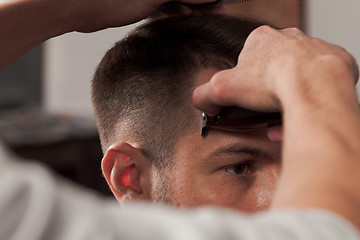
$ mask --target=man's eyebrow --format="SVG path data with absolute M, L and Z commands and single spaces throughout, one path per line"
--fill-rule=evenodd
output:
M 238 144 L 232 144 L 230 145 L 224 146 L 217 149 L 209 154 L 204 158 L 201 160 L 206 161 L 208 161 L 215 158 L 220 157 L 226 156 L 243 155 L 249 155 L 253 157 L 260 158 L 270 157 L 269 156 L 269 154 L 258 147 L 246 145 Z

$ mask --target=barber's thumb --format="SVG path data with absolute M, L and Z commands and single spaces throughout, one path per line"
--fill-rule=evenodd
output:
M 215 102 L 213 98 L 212 87 L 211 89 L 210 83 L 206 83 L 198 87 L 193 91 L 192 100 L 195 107 L 211 116 L 213 116 L 217 115 L 220 111 L 222 107 Z
M 231 79 L 231 70 L 225 70 L 217 73 L 206 83 L 196 88 L 193 93 L 193 102 L 196 107 L 200 110 L 207 113 L 208 115 L 213 116 L 218 114 L 223 106 L 231 106 L 232 101 L 228 101 L 229 97 L 228 84 L 228 80 Z

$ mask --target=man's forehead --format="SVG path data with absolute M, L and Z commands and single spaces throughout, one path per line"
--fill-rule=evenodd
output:
M 199 132 L 194 131 L 180 138 L 175 147 L 175 152 L 185 158 L 195 162 L 202 159 L 208 159 L 212 157 L 216 157 L 222 155 L 230 154 L 234 155 L 239 154 L 246 154 L 250 156 L 267 156 L 278 152 L 280 144 L 272 142 L 267 138 L 267 129 L 262 129 L 257 131 L 247 132 L 241 132 L 243 133 L 224 131 L 216 129 L 209 132 L 208 136 L 204 138 L 200 136 Z

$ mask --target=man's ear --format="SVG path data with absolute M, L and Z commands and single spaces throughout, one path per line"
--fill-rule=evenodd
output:
M 112 192 L 119 202 L 129 199 L 140 200 L 151 200 L 152 184 L 152 165 L 150 160 L 146 158 L 140 149 L 132 146 L 124 142 L 113 144 L 109 149 L 108 149 L 102 161 L 102 170 Z

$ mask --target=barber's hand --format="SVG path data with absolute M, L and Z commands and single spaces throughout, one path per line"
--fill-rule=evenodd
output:
M 342 48 L 307 36 L 297 29 L 275 30 L 269 27 L 260 27 L 250 35 L 239 57 L 237 67 L 217 73 L 209 82 L 197 88 L 193 94 L 193 101 L 199 109 L 213 115 L 217 113 L 222 106 L 237 106 L 260 111 L 282 111 L 284 126 L 282 150 L 282 169 L 277 188 L 271 204 L 272 208 L 325 209 L 340 215 L 360 229 L 360 193 L 358 189 L 360 165 L 359 157 L 360 153 L 359 145 L 360 141 L 360 112 L 356 93 L 355 84 L 359 76 L 359 69 L 353 57 Z
M 342 48 L 308 36 L 297 29 L 274 30 L 266 25 L 257 29 L 249 36 L 239 57 L 237 66 L 232 69 L 219 72 L 207 83 L 197 88 L 193 94 L 193 101 L 197 108 L 211 115 L 216 115 L 220 110 L 222 106 L 237 106 L 259 111 L 285 111 L 294 104 L 293 97 L 303 98 L 311 101 L 315 97 L 321 97 L 323 84 L 347 85 L 351 84 L 351 89 L 359 75 L 358 68 L 354 58 Z M 273 140 L 281 140 L 281 129 L 276 128 L 269 131 L 269 137 Z M 323 96 L 327 98 L 332 96 Z
M 202 9 L 198 10 L 185 6 L 197 6 L 202 4 L 214 2 L 216 0 L 181 0 L 177 1 L 161 0 L 90 0 L 86 1 L 80 0 L 66 0 L 69 4 L 69 9 L 75 9 L 73 16 L 76 19 L 72 22 L 77 23 L 74 31 L 86 32 L 90 32 L 110 27 L 116 27 L 134 23 L 147 17 L 159 9 L 159 7 L 166 4 L 170 7 L 160 8 L 164 10 L 164 11 L 171 10 L 171 15 L 178 14 L 186 14 L 195 11 L 204 12 Z M 216 9 L 209 9 L 210 14 L 212 12 L 217 13 L 223 9 L 219 7 Z
M 214 75 L 210 81 L 196 89 L 193 94 L 193 101 L 197 108 L 211 115 L 216 115 L 220 110 L 222 106 L 238 106 L 260 111 L 277 111 L 282 110 L 283 104 L 286 104 L 286 100 L 293 89 L 306 93 L 310 86 L 317 88 L 322 86 L 317 86 L 316 80 L 325 78 L 329 80 L 336 79 L 339 83 L 350 79 L 352 85 L 358 79 L 359 73 L 357 65 L 353 57 L 342 48 L 308 36 L 303 33 L 299 30 L 294 28 L 282 30 L 277 30 L 264 26 L 257 29 L 249 36 L 239 57 L 237 66 L 232 69 L 222 71 Z

